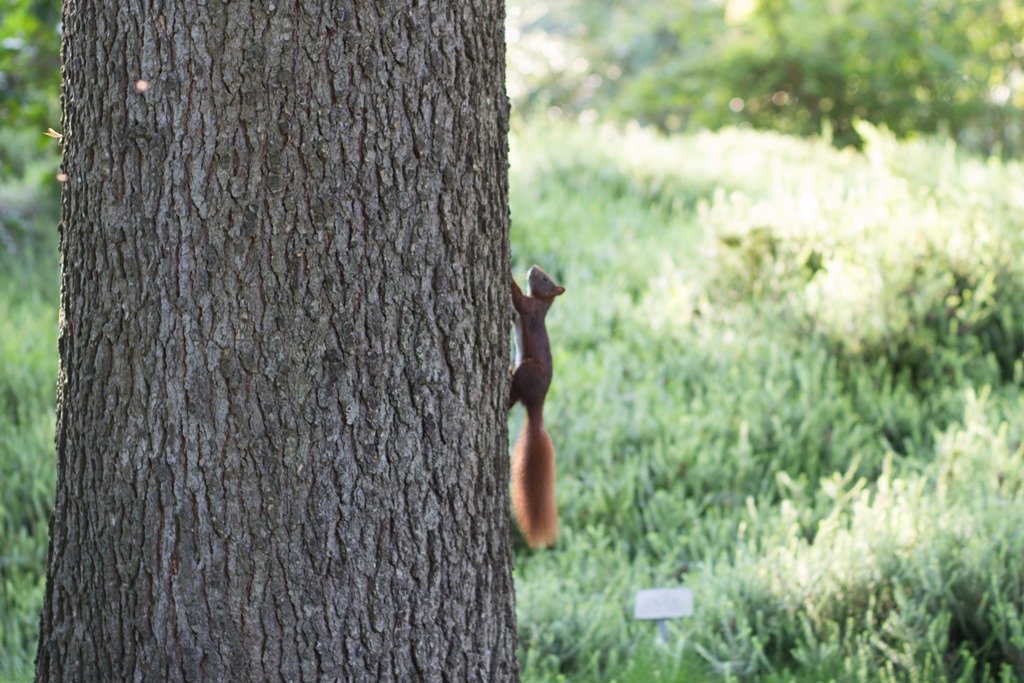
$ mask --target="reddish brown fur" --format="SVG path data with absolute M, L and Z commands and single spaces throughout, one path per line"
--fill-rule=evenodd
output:
M 549 546 L 555 543 L 558 533 L 558 514 L 554 494 L 555 479 L 554 452 L 552 442 L 540 419 L 532 419 L 528 413 L 526 421 L 514 448 L 512 466 L 512 501 L 518 523 L 530 547 Z

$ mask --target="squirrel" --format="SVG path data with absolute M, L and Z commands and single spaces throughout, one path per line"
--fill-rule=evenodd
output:
M 534 264 L 527 273 L 528 294 L 523 294 L 513 275 L 511 285 L 516 350 L 515 366 L 511 371 L 510 411 L 517 402 L 522 403 L 526 411 L 525 423 L 513 450 L 512 469 L 512 499 L 516 517 L 530 547 L 554 545 L 558 532 L 558 518 L 554 489 L 554 449 L 549 435 L 543 425 L 543 405 L 552 377 L 552 358 L 549 339 L 545 325 L 545 316 L 556 297 L 564 293 L 565 288 L 556 284 L 542 269 Z

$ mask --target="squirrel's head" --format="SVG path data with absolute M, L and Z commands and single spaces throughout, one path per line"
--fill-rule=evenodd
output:
M 530 296 L 546 298 L 553 298 L 565 292 L 565 288 L 556 284 L 538 265 L 533 265 L 529 270 L 527 275 L 528 293 Z

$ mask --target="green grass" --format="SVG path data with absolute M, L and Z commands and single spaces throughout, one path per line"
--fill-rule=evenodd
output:
M 569 289 L 548 315 L 556 366 L 546 419 L 558 456 L 562 540 L 552 552 L 530 552 L 520 544 L 515 565 L 524 680 L 630 680 L 631 672 L 663 666 L 664 657 L 644 646 L 653 627 L 629 619 L 635 589 L 688 584 L 696 593 L 696 615 L 674 625 L 673 645 L 688 664 L 662 680 L 1016 680 L 1024 675 L 1024 538 L 1017 521 L 1024 515 L 1021 382 L 1024 341 L 1024 202 L 1021 167 L 967 158 L 940 141 L 899 143 L 866 126 L 867 153 L 838 152 L 824 143 L 739 131 L 666 139 L 642 132 L 534 123 L 516 129 L 512 146 L 513 259 L 519 272 L 536 261 Z
M 742 130 L 666 139 L 641 131 L 535 122 L 517 124 L 512 137 L 511 191 L 513 263 L 518 274 L 537 262 L 569 289 L 548 315 L 556 368 L 545 419 L 557 449 L 561 539 L 553 551 L 529 552 L 517 537 L 516 586 L 524 681 L 1007 681 L 1024 679 L 1024 397 L 1024 172 L 1019 165 L 971 159 L 941 141 L 897 142 L 868 127 L 866 154 L 836 151 L 824 143 Z M 56 305 L 52 192 L 22 180 L 0 188 L 0 198 L 36 191 L 49 210 L 24 202 L 5 213 L 8 239 L 0 252 L 0 680 L 29 680 L 42 590 L 48 512 L 54 484 L 53 454 Z M 668 644 L 655 642 L 656 626 L 631 620 L 636 589 L 678 584 L 695 590 L 695 615 L 670 623 Z
M 12 290 L 2 287 L 0 291 L 0 483 L 0 587 L 0 680 L 27 680 L 30 676 L 42 599 L 49 514 L 55 487 L 53 390 L 56 367 L 56 317 L 53 302 L 42 302 L 36 295 L 13 304 Z
M 49 515 L 55 490 L 54 428 L 54 398 L 57 363 L 57 284 L 56 253 L 57 195 L 56 182 L 42 170 L 47 162 L 29 149 L 36 142 L 27 135 L 6 132 L 0 147 L 0 158 L 10 163 L 19 175 L 15 180 L 0 182 L 0 681 L 30 681 L 43 591 Z

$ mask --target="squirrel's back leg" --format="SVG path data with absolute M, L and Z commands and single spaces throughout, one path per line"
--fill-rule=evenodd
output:
M 537 359 L 527 358 L 513 371 L 510 392 L 510 409 L 517 401 L 522 402 L 524 406 L 542 406 L 551 379 L 546 376 L 540 363 Z

